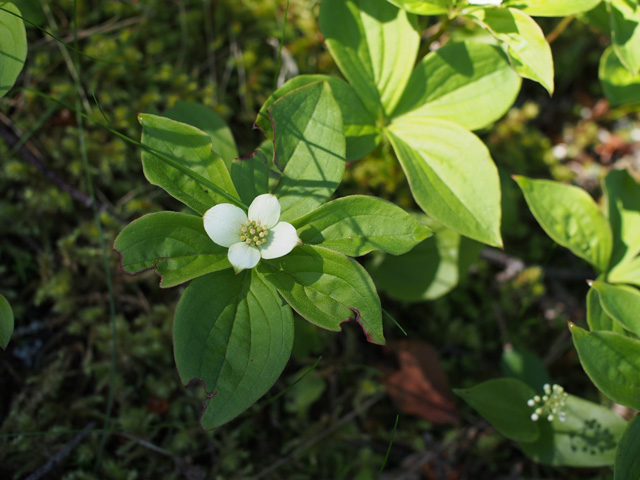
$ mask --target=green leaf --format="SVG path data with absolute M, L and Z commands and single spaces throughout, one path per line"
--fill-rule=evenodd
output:
M 619 264 L 610 271 L 607 275 L 607 279 L 612 283 L 628 283 L 640 287 L 640 256 L 639 256 Z
M 640 291 L 635 288 L 622 285 L 611 285 L 607 283 L 599 281 L 593 281 L 590 286 L 598 292 L 600 303 L 606 314 L 615 320 L 628 330 L 640 336 L 640 315 L 637 314 L 640 312 Z
M 322 246 L 350 256 L 360 256 L 375 250 L 381 250 L 396 255 L 406 253 L 423 240 L 431 235 L 431 231 L 396 205 L 376 197 L 355 195 L 340 198 L 324 205 L 293 222 L 299 237 L 304 243 Z
M 356 321 L 363 329 L 368 341 L 379 344 L 384 344 L 380 301 L 372 281 L 364 268 L 354 260 L 339 253 L 320 247 L 306 245 L 297 247 L 286 256 L 272 260 L 262 260 L 258 268 L 277 289 L 289 304 L 303 317 L 308 321 L 323 328 L 333 331 L 340 331 L 340 325 L 346 321 Z
M 394 118 L 405 114 L 439 118 L 457 123 L 469 129 L 481 128 L 500 118 L 512 105 L 520 88 L 521 80 L 511 67 L 505 54 L 497 47 L 477 42 L 461 42 L 449 44 L 425 56 L 416 67 L 412 74 L 402 97 L 393 113 Z
M 423 213 L 417 217 L 436 234 L 423 241 L 407 253 L 399 256 L 391 256 L 377 253 L 367 265 L 368 270 L 378 288 L 394 299 L 407 302 L 417 302 L 436 299 L 451 291 L 466 274 L 472 263 L 476 261 L 482 245 L 430 220 Z
M 217 154 L 212 151 L 212 142 L 208 134 L 192 126 L 166 118 L 148 114 L 139 114 L 138 118 L 143 128 L 142 143 L 153 151 L 165 156 L 210 181 L 232 196 L 237 195 L 226 166 Z M 146 177 L 151 184 L 159 186 L 172 196 L 198 213 L 202 214 L 217 203 L 228 203 L 228 199 L 208 189 L 186 174 L 164 161 L 157 155 L 143 149 L 142 156 L 143 170 Z
M 552 96 L 554 88 L 554 67 L 551 49 L 539 25 L 527 14 L 514 8 L 484 8 L 471 11 L 470 17 L 477 19 L 480 24 L 491 32 L 497 39 L 505 44 L 508 54 L 515 69 L 520 75 L 540 83 Z
M 231 169 L 231 161 L 239 156 L 235 142 L 231 131 L 222 118 L 213 110 L 209 107 L 198 103 L 185 101 L 177 101 L 174 107 L 165 112 L 164 116 L 173 120 L 193 126 L 208 134 L 211 138 L 213 151 L 224 160 L 227 169 Z
M 204 276 L 193 281 L 186 289 L 177 306 L 173 330 L 175 360 L 181 380 L 185 384 L 200 380 L 208 393 L 205 409 L 201 417 L 201 424 L 204 429 L 214 428 L 228 422 L 254 403 L 271 388 L 282 372 L 289 358 L 293 342 L 293 318 L 291 310 L 282 300 L 272 286 L 253 270 L 234 275 L 233 270 L 229 269 Z
M 613 47 L 619 59 L 626 68 L 634 75 L 638 74 L 640 69 L 640 27 L 637 26 L 640 22 L 640 9 L 632 8 L 625 0 L 610 0 L 610 15 Z
M 640 184 L 625 170 L 611 170 L 604 179 L 603 186 L 605 194 L 606 207 L 605 207 L 613 235 L 613 249 L 611 261 L 612 266 L 632 260 L 640 254 Z
M 42 9 L 41 2 L 38 0 L 10 0 L 10 2 L 16 5 L 20 11 L 26 28 L 34 28 L 44 23 L 45 19 L 44 13 Z
M 583 368 L 592 381 L 603 393 L 616 402 L 635 409 L 640 409 L 640 341 L 613 332 L 603 331 L 588 332 L 570 323 L 570 329 L 573 335 L 573 340 Z
M 640 478 L 640 455 L 637 454 L 640 452 L 640 415 L 636 415 L 628 424 L 618 444 L 615 456 L 614 471 L 614 480 L 627 480 Z
M 547 180 L 535 180 L 520 176 L 513 176 L 522 190 L 530 210 L 538 222 L 548 235 L 557 243 L 569 249 L 576 255 L 587 261 L 601 271 L 605 271 L 609 263 L 612 246 L 612 236 L 609 224 L 591 197 L 583 190 L 577 187 Z
M 332 94 L 330 85 L 325 82 L 318 82 L 294 90 L 274 102 L 268 110 L 271 116 L 275 133 L 273 162 L 282 172 L 273 193 L 278 197 L 282 208 L 281 220 L 289 222 L 311 211 L 323 203 L 335 191 L 343 176 L 345 167 L 345 140 L 340 110 Z
M 9 303 L 4 296 L 0 294 L 0 346 L 2 349 L 6 349 L 12 335 L 14 328 L 14 317 L 13 312 Z
M 640 73 L 636 74 L 631 73 L 622 63 L 611 46 L 606 49 L 601 58 L 599 68 L 599 79 L 602 84 L 605 95 L 610 102 L 612 106 L 628 103 L 640 102 Z
M 608 9 L 608 2 L 604 1 L 600 1 L 595 7 L 588 11 L 578 15 L 579 20 L 589 26 L 594 28 L 598 32 L 608 36 L 610 33 L 610 15 Z
M 445 14 L 450 10 L 451 6 L 450 0 L 387 0 L 399 7 L 411 13 L 419 15 L 436 15 Z
M 13 86 L 24 65 L 27 54 L 27 47 L 26 32 L 24 24 L 22 20 L 20 11 L 13 3 L 7 2 L 0 2 L 0 98 L 4 96 Z
M 530 16 L 555 17 L 563 17 L 590 10 L 600 3 L 602 0 L 507 0 L 502 6 L 509 6 L 521 9 Z
M 301 75 L 291 79 L 269 97 L 258 114 L 257 124 L 268 137 L 272 137 L 272 126 L 267 110 L 277 99 L 298 88 L 320 81 L 329 83 L 333 95 L 342 113 L 344 133 L 346 137 L 346 161 L 352 161 L 357 160 L 367 155 L 380 143 L 381 131 L 376 125 L 376 118 L 371 115 L 361 102 L 356 92 L 349 84 L 338 78 L 325 75 Z
M 423 210 L 441 224 L 475 240 L 492 245 L 501 246 L 500 223 L 500 189 L 498 172 L 485 145 L 473 134 L 457 124 L 442 120 L 412 115 L 394 119 L 388 130 L 388 136 L 406 175 L 415 200 Z
M 122 270 L 130 274 L 135 274 L 141 271 L 154 268 L 161 279 L 160 286 L 166 288 L 174 286 L 208 273 L 232 267 L 227 258 L 227 249 L 216 244 L 209 238 L 204 229 L 202 217 L 174 212 L 159 212 L 146 215 L 132 222 L 121 231 L 114 243 L 114 249 L 120 253 Z
M 601 305 L 599 294 L 595 289 L 589 289 L 586 300 L 587 316 L 587 322 L 591 331 L 603 330 L 608 331 L 613 331 L 621 334 L 626 335 L 625 329 L 605 312 Z
M 513 378 L 525 383 L 535 391 L 541 391 L 544 385 L 553 383 L 548 371 L 538 356 L 529 350 L 523 349 L 517 349 L 508 344 L 503 351 L 500 365 L 503 373 L 507 377 Z
M 487 381 L 468 389 L 454 389 L 454 392 L 462 398 L 502 434 L 508 438 L 518 441 L 535 441 L 540 435 L 538 424 L 530 419 L 531 409 L 526 402 L 535 395 L 534 390 L 519 380 L 507 378 L 500 378 Z
M 393 111 L 404 90 L 412 70 L 419 46 L 420 37 L 415 16 L 397 8 L 388 2 L 379 0 L 323 0 L 321 5 L 319 23 L 329 49 L 338 66 L 371 114 L 377 119 L 382 119 Z
M 241 200 L 248 205 L 259 195 L 269 192 L 269 167 L 267 158 L 261 151 L 257 150 L 248 158 L 234 159 L 231 165 L 231 177 Z
M 538 440 L 530 443 L 522 442 L 518 445 L 526 455 L 538 463 L 557 466 L 592 467 L 611 465 L 614 460 L 616 445 L 624 430 L 626 422 L 610 410 L 600 405 L 569 395 L 564 409 L 566 416 L 566 422 L 561 422 L 557 417 L 551 422 L 542 419 L 537 422 L 540 428 L 540 436 Z

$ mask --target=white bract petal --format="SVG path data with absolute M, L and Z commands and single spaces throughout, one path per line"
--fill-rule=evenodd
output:
M 278 222 L 281 211 L 281 207 L 276 197 L 270 194 L 262 194 L 255 198 L 249 207 L 248 212 L 248 218 L 252 221 L 258 221 L 263 225 L 265 225 L 269 228 L 274 227 Z
M 238 272 L 245 269 L 251 269 L 257 265 L 261 257 L 260 251 L 257 247 L 253 247 L 243 242 L 232 245 L 229 249 L 228 254 L 228 258 L 235 271 Z
M 288 222 L 278 222 L 281 210 L 279 202 L 275 196 L 268 194 L 263 194 L 255 198 L 249 207 L 248 214 L 238 207 L 231 204 L 219 204 L 206 211 L 203 218 L 205 231 L 216 244 L 229 248 L 228 258 L 236 273 L 256 266 L 261 258 L 270 259 L 281 257 L 287 254 L 297 245 L 299 241 L 295 227 Z
M 502 4 L 502 0 L 469 0 L 469 4 L 476 5 L 494 5 L 498 6 Z
M 224 247 L 230 247 L 240 241 L 240 232 L 248 217 L 242 209 L 234 205 L 225 203 L 216 205 L 205 212 L 203 219 L 205 231 L 212 240 L 217 244 Z
M 276 226 L 270 229 L 267 241 L 264 245 L 260 247 L 260 253 L 263 259 L 272 259 L 281 257 L 289 253 L 297 245 L 299 240 L 295 229 L 290 223 L 284 222 L 279 222 Z

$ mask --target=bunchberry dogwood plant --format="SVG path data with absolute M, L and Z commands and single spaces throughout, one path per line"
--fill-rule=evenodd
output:
M 169 287 L 192 280 L 181 298 L 174 319 L 174 353 L 178 371 L 185 384 L 199 380 L 210 394 L 201 420 L 202 428 L 211 428 L 229 421 L 260 398 L 276 382 L 290 355 L 293 338 L 293 309 L 311 323 L 336 332 L 344 321 L 357 321 L 369 341 L 383 345 L 382 312 L 376 289 L 366 270 L 350 257 L 378 250 L 397 255 L 406 252 L 430 235 L 430 230 L 398 207 L 375 197 L 351 196 L 324 203 L 338 185 L 345 169 L 345 142 L 341 115 L 328 83 L 316 82 L 285 95 L 269 107 L 270 131 L 283 133 L 270 137 L 273 153 L 268 157 L 258 150 L 249 158 L 223 161 L 216 153 L 216 139 L 190 125 L 154 115 L 141 114 L 144 172 L 150 182 L 162 187 L 190 209 L 186 212 L 161 212 L 146 215 L 127 226 L 116 239 L 115 248 L 122 255 L 122 267 L 131 274 L 152 267 L 161 278 L 161 286 Z

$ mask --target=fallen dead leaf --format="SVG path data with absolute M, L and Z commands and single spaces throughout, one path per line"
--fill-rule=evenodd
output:
M 402 412 L 420 417 L 437 424 L 456 424 L 459 416 L 457 408 L 450 391 L 446 375 L 440 365 L 436 351 L 428 343 L 417 340 L 404 340 L 389 343 L 389 347 L 396 356 L 400 369 L 384 376 L 383 382 L 389 395 Z

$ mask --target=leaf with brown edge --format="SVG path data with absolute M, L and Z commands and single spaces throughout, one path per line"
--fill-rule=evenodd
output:
M 389 395 L 397 406 L 402 412 L 420 417 L 437 424 L 456 424 L 459 418 L 458 410 L 451 394 L 447 378 L 439 363 L 437 352 L 428 343 L 417 340 L 403 340 L 395 342 L 390 342 L 389 347 L 395 355 L 400 369 L 386 375 L 383 382 Z

